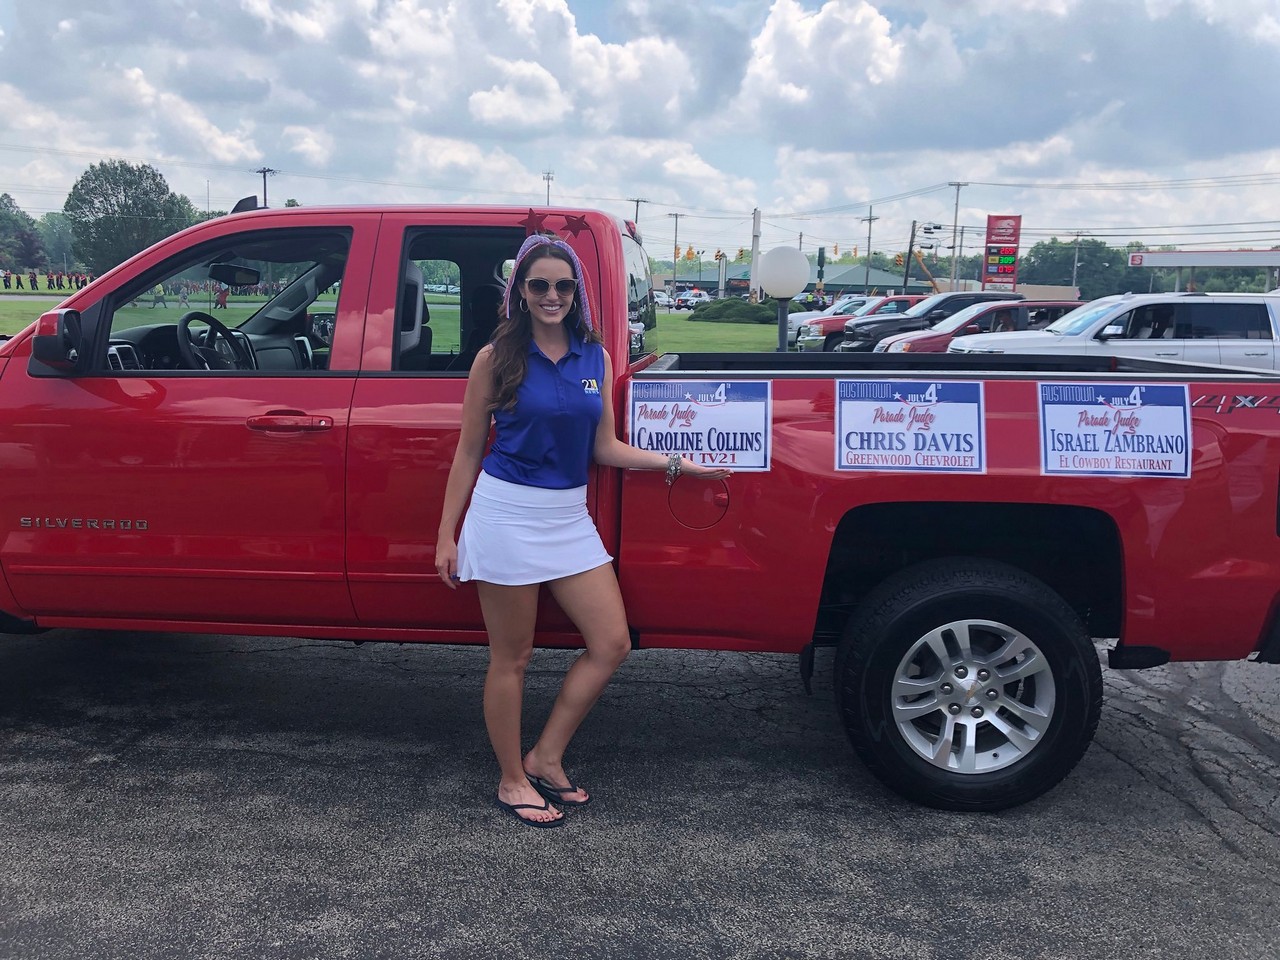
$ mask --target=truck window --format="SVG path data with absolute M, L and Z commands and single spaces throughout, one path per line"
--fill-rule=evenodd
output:
M 1171 339 L 1175 337 L 1174 306 L 1167 304 L 1153 304 L 1139 307 L 1114 320 L 1111 324 L 1123 324 L 1125 329 L 1125 338 L 1141 340 L 1152 339 Z
M 104 306 L 103 322 L 108 326 L 105 353 L 97 365 L 103 371 L 198 371 L 234 375 L 309 373 L 326 370 L 338 315 L 337 303 L 351 239 L 345 231 L 277 230 L 225 237 L 189 251 L 141 276 L 133 285 L 120 289 Z
M 656 350 L 656 308 L 654 303 L 651 272 L 648 258 L 640 244 L 624 232 L 622 240 L 627 271 L 628 321 L 630 334 L 629 359 L 634 360 Z
M 393 370 L 411 376 L 449 376 L 465 378 L 477 353 L 488 343 L 495 331 L 504 294 L 506 271 L 525 237 L 521 230 L 456 227 L 425 227 L 407 234 L 401 279 L 402 291 L 398 308 L 399 348 L 393 359 Z
M 1192 339 L 1272 339 L 1272 333 L 1266 306 L 1259 303 L 1187 303 L 1180 306 L 1186 322 L 1186 332 L 1178 335 Z M 1182 327 L 1182 316 L 1178 327 Z

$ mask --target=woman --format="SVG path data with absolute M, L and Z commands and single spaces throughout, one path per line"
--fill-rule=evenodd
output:
M 464 397 L 460 439 L 447 482 L 436 552 L 436 570 L 447 585 L 475 581 L 491 651 L 482 704 L 487 728 L 501 771 L 496 800 L 502 811 L 533 827 L 559 827 L 565 806 L 585 806 L 591 797 L 566 776 L 561 761 L 572 737 L 631 647 L 616 573 L 584 505 L 589 461 L 612 467 L 666 470 L 668 484 L 681 474 L 717 480 L 730 472 L 631 447 L 617 439 L 614 426 L 611 361 L 592 325 L 583 269 L 572 249 L 560 239 L 533 235 L 521 246 L 504 298 L 503 314 L 492 342 L 481 350 L 471 368 Z M 543 583 L 582 635 L 585 649 L 568 671 L 540 738 L 522 758 L 520 728 L 524 672 L 532 654 L 539 589 Z M 495 441 L 486 457 L 485 448 L 491 422 L 496 423 Z M 459 538 L 454 535 L 469 494 L 471 499 Z

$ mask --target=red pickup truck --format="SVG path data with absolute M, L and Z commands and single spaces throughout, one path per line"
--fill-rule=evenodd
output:
M 435 534 L 470 361 L 491 333 L 509 261 L 530 230 L 563 235 L 580 255 L 617 374 L 617 421 L 631 443 L 736 467 L 726 482 L 664 484 L 661 474 L 597 469 L 588 502 L 617 564 L 636 646 L 795 653 L 807 686 L 815 647 L 835 646 L 835 702 L 857 754 L 892 788 L 922 803 L 953 809 L 998 809 L 1036 797 L 1064 777 L 1087 748 L 1099 718 L 1102 685 L 1095 639 L 1107 641 L 1115 669 L 1201 659 L 1280 660 L 1280 380 L 1268 373 L 1114 358 L 881 354 L 629 355 L 630 325 L 653 326 L 649 264 L 632 225 L 590 210 L 437 207 L 270 210 L 225 216 L 172 236 L 105 275 L 0 347 L 0 500 L 9 504 L 0 539 L 0 629 L 15 633 L 60 627 L 283 635 L 334 639 L 484 643 L 475 591 L 447 589 L 433 572 Z M 539 643 L 572 646 L 579 642 L 550 600 L 541 611 Z M 187 295 L 191 309 L 161 313 L 144 295 L 158 284 Z

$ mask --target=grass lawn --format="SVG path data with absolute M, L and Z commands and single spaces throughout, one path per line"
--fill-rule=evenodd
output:
M 44 302 L 24 301 L 16 301 L 0 297 L 0 334 L 15 334 L 23 329 L 45 312 L 55 308 L 60 301 L 58 297 L 49 297 Z
M 778 339 L 777 326 L 760 324 L 692 322 L 687 311 L 667 313 L 658 311 L 655 347 L 662 353 L 697 352 L 764 352 L 776 350 Z
M 777 331 L 773 325 L 690 322 L 688 312 L 668 313 L 659 312 L 656 341 L 657 349 L 662 352 L 770 352 L 777 347 Z M 11 300 L 0 296 L 0 334 L 15 334 L 35 320 L 40 314 L 57 306 L 60 298 L 50 297 L 43 303 Z M 451 340 L 456 340 L 458 324 L 456 298 L 451 303 L 442 298 L 431 298 L 431 320 L 436 338 L 432 345 L 448 350 Z M 175 298 L 169 308 L 153 308 L 144 300 L 137 306 L 124 308 L 125 319 L 132 325 L 170 320 L 174 323 L 181 314 Z M 227 311 L 217 311 L 217 317 L 232 325 L 246 318 L 258 304 L 239 306 L 233 298 Z M 192 302 L 191 309 L 207 309 L 205 305 Z

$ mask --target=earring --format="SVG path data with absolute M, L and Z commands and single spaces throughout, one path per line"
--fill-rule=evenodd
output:
M 528 313 L 529 312 L 527 300 L 525 298 L 521 297 L 519 301 L 519 305 L 522 312 Z

